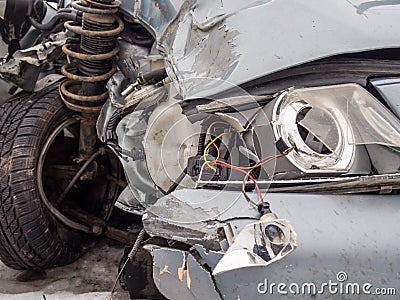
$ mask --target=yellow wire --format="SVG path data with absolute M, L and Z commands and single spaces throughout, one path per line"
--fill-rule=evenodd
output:
M 215 141 L 219 139 L 223 136 L 227 134 L 226 132 L 223 132 L 211 141 L 208 144 L 205 148 L 204 153 L 204 160 L 210 168 L 214 171 L 216 171 L 216 168 L 213 167 L 207 159 L 207 152 L 210 147 L 215 143 Z

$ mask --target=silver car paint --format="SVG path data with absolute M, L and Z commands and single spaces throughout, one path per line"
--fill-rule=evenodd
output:
M 395 24 L 400 24 L 400 1 L 326 0 L 322 2 L 317 0 L 256 0 L 252 1 L 240 0 L 221 1 L 205 0 L 167 0 L 163 1 L 151 0 L 124 0 L 121 7 L 127 14 L 142 21 L 153 31 L 159 47 L 163 52 L 170 77 L 176 80 L 177 88 L 184 99 L 210 96 L 229 89 L 231 84 L 238 85 L 280 70 L 325 57 L 334 55 L 400 46 L 400 32 Z M 212 85 L 202 78 L 215 79 Z

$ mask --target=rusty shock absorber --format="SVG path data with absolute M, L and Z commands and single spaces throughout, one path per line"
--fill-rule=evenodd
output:
M 81 36 L 80 42 L 74 41 L 63 46 L 63 52 L 70 58 L 74 58 L 73 62 L 63 66 L 61 71 L 68 79 L 63 82 L 60 86 L 60 94 L 62 99 L 68 108 L 81 113 L 80 130 L 79 155 L 80 160 L 86 160 L 96 151 L 96 121 L 102 106 L 108 97 L 108 93 L 106 87 L 107 80 L 116 72 L 117 66 L 114 58 L 119 51 L 119 47 L 116 37 L 124 28 L 124 22 L 116 15 L 120 2 L 112 0 L 80 0 L 72 3 L 72 7 L 83 13 L 82 20 L 82 26 L 76 24 L 72 21 L 67 21 L 64 25 L 67 30 Z

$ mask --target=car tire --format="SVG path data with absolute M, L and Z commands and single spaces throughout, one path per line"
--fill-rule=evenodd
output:
M 44 203 L 38 183 L 39 169 L 39 159 L 42 150 L 51 133 L 66 120 L 73 118 L 73 112 L 66 108 L 59 95 L 57 84 L 34 94 L 24 95 L 8 102 L 0 108 L 0 234 L 0 259 L 9 267 L 20 270 L 46 269 L 66 265 L 79 258 L 87 244 L 89 235 L 70 228 L 61 223 L 50 211 Z M 116 188 L 112 192 L 110 197 L 115 198 Z M 63 149 L 61 145 L 60 156 Z

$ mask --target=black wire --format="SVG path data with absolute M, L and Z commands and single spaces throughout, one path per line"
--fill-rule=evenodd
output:
M 30 17 L 29 18 L 31 25 L 37 29 L 43 31 L 48 31 L 52 29 L 57 25 L 59 21 L 64 20 L 71 20 L 77 22 L 78 22 L 82 19 L 80 18 L 77 12 L 69 12 L 71 13 L 66 12 L 62 12 L 57 14 L 46 24 L 42 24 L 35 20 L 34 18 Z
M 118 154 L 122 154 L 122 150 L 118 144 L 118 137 L 116 133 L 116 129 L 121 120 L 129 113 L 122 108 L 118 108 L 112 115 L 107 123 L 105 133 L 105 143 L 111 148 L 115 150 Z
M 174 182 L 166 192 L 166 194 L 169 194 L 175 190 L 176 190 L 176 189 L 185 177 L 187 174 L 187 166 L 182 172 L 180 175 Z
M 204 152 L 206 144 L 205 146 L 205 144 L 207 136 L 207 131 L 210 123 L 206 120 L 204 120 L 201 124 L 201 131 L 199 136 L 198 145 L 198 150 L 197 155 L 198 155 L 202 156 Z
M 203 133 L 200 133 L 198 144 L 198 153 L 196 154 L 200 155 L 203 155 L 205 147 L 206 136 L 206 132 L 201 132 Z

